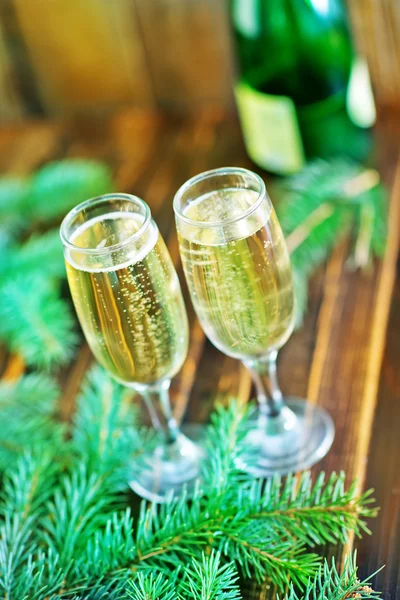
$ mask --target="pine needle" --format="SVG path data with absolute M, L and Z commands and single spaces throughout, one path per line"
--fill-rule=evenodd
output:
M 45 450 L 34 455 L 27 453 L 21 456 L 13 470 L 6 471 L 1 497 L 0 512 L 2 519 L 0 526 L 0 590 L 5 598 L 15 598 L 44 600 L 45 595 L 59 589 L 64 576 L 58 565 L 58 555 L 50 548 L 46 551 L 41 550 L 35 535 L 35 528 L 39 519 L 43 515 L 47 501 L 52 494 L 58 467 L 52 460 L 53 455 Z
M 51 449 L 55 452 L 61 448 L 64 431 L 64 427 L 55 420 L 59 390 L 54 380 L 42 374 L 31 374 L 23 377 L 16 382 L 0 384 L 0 421 L 2 425 L 0 429 L 0 471 L 15 463 L 22 452 L 31 451 L 35 454 L 43 448 Z
M 310 163 L 300 173 L 286 179 L 273 187 L 271 194 L 276 206 L 276 211 L 290 251 L 295 277 L 295 289 L 297 300 L 297 327 L 302 323 L 306 305 L 306 293 L 308 279 L 312 272 L 327 259 L 333 248 L 341 242 L 346 235 L 353 234 L 353 253 L 348 262 L 348 267 L 365 269 L 369 267 L 374 256 L 382 256 L 385 249 L 387 234 L 387 203 L 385 190 L 381 184 L 379 175 L 375 170 L 367 169 L 349 159 L 337 158 L 329 161 L 317 160 Z
M 2 293 L 0 297 L 0 338 L 7 343 L 11 350 L 20 354 L 28 364 L 47 369 L 51 364 L 56 365 L 66 363 L 71 357 L 77 342 L 77 336 L 73 329 L 73 319 L 68 305 L 59 296 L 57 289 L 50 280 L 40 275 L 33 274 L 28 276 L 19 275 L 13 278 L 6 278 L 2 284 Z
M 28 205 L 29 195 L 31 190 L 29 181 L 18 177 L 4 177 L 0 179 L 0 232 L 2 236 L 6 235 L 8 239 L 14 237 L 20 230 L 24 228 L 24 223 L 27 219 L 26 214 L 26 209 Z
M 7 250 L 7 257 L 0 266 L 0 273 L 3 277 L 16 275 L 14 274 L 29 276 L 36 272 L 40 272 L 41 275 L 58 280 L 65 278 L 65 266 L 60 238 L 58 229 L 52 229 L 45 233 L 39 235 L 33 234 L 24 244 L 11 246 Z
M 103 164 L 92 160 L 72 159 L 51 163 L 43 167 L 30 179 L 11 177 L 0 179 L 0 284 L 2 291 L 0 298 L 0 337 L 12 351 L 20 353 L 28 365 L 43 368 L 64 363 L 71 358 L 77 337 L 73 330 L 73 320 L 68 305 L 60 298 L 59 281 L 65 278 L 65 269 L 58 229 L 33 235 L 21 245 L 17 238 L 25 236 L 27 231 L 64 216 L 69 209 L 84 200 L 110 191 L 113 187 L 109 168 Z
M 107 166 L 97 161 L 85 159 L 70 159 L 50 163 L 39 170 L 32 180 L 30 207 L 33 218 L 48 221 L 63 216 L 72 208 L 84 200 L 112 191 L 113 185 L 111 175 Z
M 304 593 L 299 594 L 292 585 L 290 591 L 285 600 L 345 600 L 353 598 L 360 599 L 379 599 L 380 594 L 374 591 L 370 586 L 370 582 L 373 575 L 366 580 L 360 581 L 357 576 L 356 553 L 353 556 L 349 555 L 345 558 L 344 568 L 342 573 L 338 572 L 334 562 L 330 566 L 327 560 L 324 561 L 314 579 L 309 582 Z
M 229 600 L 240 597 L 237 586 L 237 573 L 263 581 L 267 579 L 283 591 L 291 580 L 297 589 L 305 588 L 318 571 L 320 560 L 308 547 L 343 542 L 350 530 L 359 535 L 368 531 L 365 520 L 376 513 L 369 494 L 357 495 L 353 484 L 346 488 L 343 475 L 331 475 L 326 482 L 322 474 L 314 483 L 308 473 L 295 477 L 257 481 L 238 471 L 237 461 L 245 447 L 244 433 L 250 415 L 234 401 L 227 409 L 218 408 L 209 431 L 208 443 L 212 456 L 219 457 L 213 463 L 214 473 L 204 480 L 190 497 L 185 492 L 160 506 L 142 502 L 139 515 L 134 519 L 122 489 L 129 479 L 122 480 L 132 462 L 132 455 L 127 449 L 128 442 L 143 439 L 135 414 L 123 390 L 98 368 L 92 372 L 80 395 L 78 412 L 67 440 L 54 415 L 56 388 L 51 379 L 30 375 L 13 384 L 0 388 L 0 417 L 14 424 L 2 433 L 2 443 L 14 444 L 18 422 L 22 433 L 32 419 L 43 419 L 43 427 L 38 429 L 29 454 L 14 459 L 4 475 L 4 486 L 0 504 L 0 592 L 10 597 L 60 600 L 141 597 L 162 593 L 178 600 L 189 598 Z M 334 582 L 334 573 L 327 572 L 324 576 Z
M 145 574 L 140 573 L 135 581 L 130 582 L 130 589 L 127 590 L 127 597 L 136 600 L 178 600 L 175 583 L 161 574 L 156 575 L 152 573 L 144 575 Z M 191 597 L 196 598 L 196 595 Z
M 136 406 L 133 404 L 132 391 L 111 379 L 102 368 L 96 366 L 89 373 L 77 399 L 77 408 L 73 423 L 72 434 L 75 447 L 80 456 L 90 471 L 107 475 L 109 481 L 108 485 L 117 490 L 126 488 L 126 482 L 132 475 L 132 462 L 138 461 L 144 447 L 149 448 L 153 434 L 139 425 Z
M 190 598 L 194 598 L 200 600 L 240 600 L 242 597 L 239 590 L 238 581 L 239 577 L 236 569 L 234 563 L 224 563 L 220 553 L 214 552 L 208 556 L 203 553 L 200 561 L 193 560 L 184 570 L 184 578 L 180 586 L 178 593 L 179 600 L 184 600 Z

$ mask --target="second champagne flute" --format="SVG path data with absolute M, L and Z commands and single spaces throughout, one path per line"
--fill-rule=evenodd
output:
M 144 398 L 154 426 L 161 434 L 161 440 L 155 450 L 143 449 L 143 458 L 134 470 L 131 486 L 139 495 L 154 501 L 163 501 L 171 490 L 179 490 L 183 485 L 194 481 L 199 474 L 200 448 L 182 434 L 172 414 L 169 397 L 170 380 L 180 369 L 186 357 L 188 342 L 188 323 L 178 278 L 167 249 L 146 203 L 137 197 L 125 194 L 108 194 L 85 202 L 74 208 L 64 219 L 60 232 L 63 244 L 69 285 L 78 317 L 88 343 L 98 362 L 119 382 L 134 389 Z
M 205 332 L 216 347 L 226 354 L 241 360 L 251 373 L 256 388 L 259 408 L 258 415 L 248 434 L 248 442 L 252 449 L 245 468 L 257 476 L 267 476 L 277 472 L 286 473 L 309 467 L 325 455 L 333 442 L 334 428 L 331 418 L 323 409 L 298 398 L 283 398 L 278 383 L 276 369 L 277 352 L 288 339 L 294 327 L 295 303 L 291 266 L 287 248 L 280 226 L 262 180 L 259 176 L 245 169 L 235 168 L 223 168 L 203 173 L 189 180 L 178 191 L 174 199 L 174 205 L 182 263 L 194 307 Z

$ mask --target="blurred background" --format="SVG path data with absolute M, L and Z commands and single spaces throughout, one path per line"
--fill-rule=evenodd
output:
M 90 114 L 112 110 L 123 105 L 135 105 L 143 108 L 192 113 L 202 108 L 217 107 L 230 110 L 234 107 L 232 85 L 234 68 L 229 30 L 229 4 L 221 0 L 1 0 L 0 5 L 0 107 L 2 124 L 31 117 Z M 348 0 L 348 8 L 356 47 L 367 58 L 377 106 L 400 106 L 400 2 L 396 0 Z M 325 0 L 313 0 L 316 9 L 324 11 Z M 250 8 L 257 3 L 253 0 L 247 0 Z
M 300 327 L 280 354 L 279 369 L 284 392 L 308 398 L 326 408 L 336 421 L 336 443 L 321 466 L 328 471 L 344 469 L 349 477 L 376 489 L 383 516 L 373 527 L 375 536 L 359 548 L 364 575 L 387 563 L 375 589 L 398 594 L 400 554 L 399 532 L 400 328 L 400 280 L 396 273 L 400 203 L 391 200 L 388 219 L 387 198 L 400 198 L 400 0 L 79 0 L 0 0 L 0 371 L 2 383 L 20 384 L 9 403 L 9 390 L 0 383 L 0 470 L 16 457 L 1 438 L 25 449 L 29 435 L 35 440 L 36 423 L 31 414 L 42 416 L 35 374 L 53 373 L 61 388 L 58 398 L 43 409 L 45 416 L 60 415 L 65 422 L 72 418 L 79 390 L 94 359 L 79 330 L 69 296 L 58 229 L 62 218 L 73 206 L 90 197 L 117 190 L 136 193 L 148 202 L 180 275 L 191 324 L 189 358 L 171 386 L 175 415 L 200 422 L 208 419 L 215 397 L 233 396 L 245 401 L 252 395 L 249 373 L 232 358 L 221 354 L 207 341 L 195 317 L 181 271 L 171 200 L 181 183 L 203 170 L 229 165 L 282 175 L 299 171 L 300 185 L 280 176 L 267 184 L 277 210 L 295 270 Z M 27 411 L 21 411 L 25 381 L 27 388 Z

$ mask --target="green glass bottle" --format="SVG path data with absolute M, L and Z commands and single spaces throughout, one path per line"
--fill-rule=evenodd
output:
M 341 0 L 231 0 L 230 11 L 238 62 L 239 78 L 234 90 L 248 154 L 256 164 L 272 172 L 283 174 L 293 173 L 300 169 L 308 158 L 317 157 L 327 158 L 341 154 L 361 160 L 367 155 L 371 142 L 370 129 L 375 119 L 375 108 L 366 65 L 355 55 L 345 8 Z

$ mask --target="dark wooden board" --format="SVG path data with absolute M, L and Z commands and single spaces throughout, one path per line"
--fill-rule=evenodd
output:
M 375 536 L 358 542 L 363 574 L 386 561 L 389 567 L 377 578 L 377 586 L 392 600 L 399 598 L 400 488 L 399 469 L 400 381 L 399 377 L 400 288 L 397 281 L 390 312 L 393 287 L 395 283 L 399 225 L 400 169 L 398 146 L 400 117 L 389 114 L 380 117 L 377 160 L 390 193 L 390 237 L 385 257 L 367 274 L 349 272 L 346 267 L 347 243 L 337 249 L 326 265 L 315 274 L 310 286 L 309 310 L 303 328 L 295 333 L 282 351 L 279 360 L 279 372 L 284 392 L 308 397 L 313 402 L 318 402 L 330 411 L 336 423 L 336 437 L 331 452 L 313 471 L 345 469 L 349 478 L 358 477 L 360 489 L 374 484 L 382 513 L 373 526 Z M 115 190 L 135 193 L 147 201 L 168 245 L 181 280 L 191 325 L 191 341 L 187 361 L 173 383 L 172 396 L 176 415 L 188 420 L 206 421 L 216 396 L 234 395 L 246 402 L 252 393 L 249 375 L 238 362 L 219 353 L 206 339 L 194 315 L 180 265 L 172 207 L 173 194 L 186 179 L 202 170 L 227 165 L 252 166 L 244 151 L 239 127 L 236 121 L 217 111 L 201 113 L 194 119 L 169 119 L 159 115 L 128 110 L 106 121 L 43 122 L 4 130 L 0 135 L 0 168 L 2 172 L 26 174 L 49 159 L 71 156 L 94 157 L 107 161 L 115 171 Z M 63 418 L 68 419 L 73 412 L 75 396 L 93 357 L 83 341 L 82 346 L 71 364 L 59 374 L 63 390 L 61 409 Z M 4 377 L 15 378 L 23 372 L 24 366 L 19 359 L 3 352 Z M 263 594 L 254 587 L 250 597 L 261 598 Z
M 143 107 L 167 108 L 176 111 L 195 112 L 201 107 L 221 106 L 228 110 L 233 104 L 232 84 L 234 68 L 229 28 L 228 0 L 115 0 L 108 2 L 93 0 L 1 0 L 0 5 L 0 121 L 12 121 L 29 115 L 92 114 L 93 110 L 108 110 L 129 103 Z M 368 62 L 376 98 L 379 104 L 400 106 L 400 3 L 396 0 L 348 0 L 348 4 L 356 45 Z

